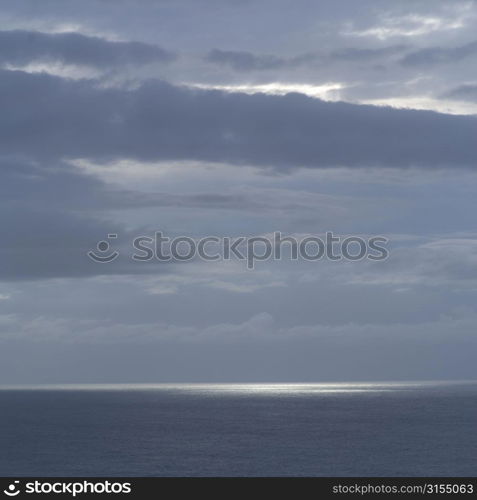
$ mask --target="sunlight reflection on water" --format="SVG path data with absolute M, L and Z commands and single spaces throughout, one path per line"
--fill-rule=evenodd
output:
M 207 395 L 261 395 L 265 396 L 288 395 L 312 395 L 350 393 L 371 393 L 405 391 L 416 391 L 422 389 L 428 389 L 477 384 L 475 381 L 412 381 L 410 382 L 358 382 L 320 383 L 192 383 L 131 384 L 62 384 L 19 386 L 2 386 L 0 390 L 17 390 L 102 391 L 163 391 Z

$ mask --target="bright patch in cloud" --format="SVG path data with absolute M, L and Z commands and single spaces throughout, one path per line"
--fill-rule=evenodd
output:
M 380 106 L 388 106 L 396 108 L 407 109 L 427 110 L 456 115 L 473 115 L 477 114 L 477 103 L 462 102 L 456 101 L 439 99 L 428 96 L 401 96 L 397 97 L 393 97 L 376 99 L 367 99 L 359 102 L 362 104 L 368 104 Z
M 186 85 L 190 87 L 205 89 L 212 89 L 221 90 L 227 92 L 239 92 L 249 94 L 263 93 L 270 95 L 285 95 L 289 93 L 300 93 L 315 98 L 319 98 L 325 100 L 336 101 L 340 99 L 340 95 L 339 91 L 348 86 L 338 82 L 331 82 L 319 85 L 292 83 L 273 82 L 266 84 L 249 84 L 221 85 L 201 84 L 195 83 Z
M 433 15 L 409 14 L 409 15 L 393 17 L 388 15 L 383 17 L 380 24 L 361 30 L 354 29 L 353 25 L 348 23 L 346 28 L 342 33 L 342 35 L 364 37 L 372 37 L 382 40 L 394 37 L 414 37 L 426 35 L 430 33 L 460 29 L 464 27 L 472 16 L 472 2 L 462 4 L 453 6 L 452 11 L 447 12 L 441 16 Z

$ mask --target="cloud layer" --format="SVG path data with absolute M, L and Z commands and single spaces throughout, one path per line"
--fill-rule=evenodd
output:
M 97 68 L 113 68 L 125 65 L 135 65 L 170 62 L 175 58 L 174 54 L 157 46 L 138 42 L 109 41 L 99 37 L 88 36 L 78 33 L 46 33 L 22 30 L 15 30 L 11 31 L 0 31 L 0 63 L 18 66 L 23 66 L 33 62 L 58 62 L 71 65 L 90 66 Z
M 395 167 L 423 166 L 431 168 L 448 166 L 473 167 L 477 161 L 475 142 L 477 123 L 476 117 L 461 117 L 421 111 L 327 102 L 297 94 L 274 96 L 259 94 L 251 95 L 184 88 L 157 81 L 151 81 L 133 89 L 103 88 L 89 80 L 73 81 L 41 74 L 32 74 L 16 71 L 2 71 L 0 87 L 3 113 L 0 121 L 3 131 L 0 144 L 5 154 L 21 154 L 43 159 L 80 158 L 112 159 L 124 157 L 145 160 L 194 160 L 239 163 L 283 169 L 298 167 L 370 166 Z

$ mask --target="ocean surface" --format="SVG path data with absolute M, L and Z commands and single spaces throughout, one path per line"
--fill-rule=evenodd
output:
M 33 476 L 477 476 L 477 383 L 421 383 L 185 385 L 54 386 L 39 388 L 4 388 L 0 390 L 0 476 Z

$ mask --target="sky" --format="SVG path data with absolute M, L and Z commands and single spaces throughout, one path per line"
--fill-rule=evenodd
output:
M 0 1 L 0 229 L 0 384 L 187 382 L 289 382 L 477 379 L 477 228 L 475 224 L 477 185 L 477 1 L 305 0 L 44 0 Z M 277 231 L 300 239 L 332 232 L 338 236 L 387 237 L 389 256 L 385 261 L 273 260 L 257 262 L 253 270 L 237 259 L 137 262 L 131 258 L 133 238 L 160 232 L 170 237 L 265 237 Z M 102 265 L 87 257 L 100 241 L 107 241 L 120 256 Z

